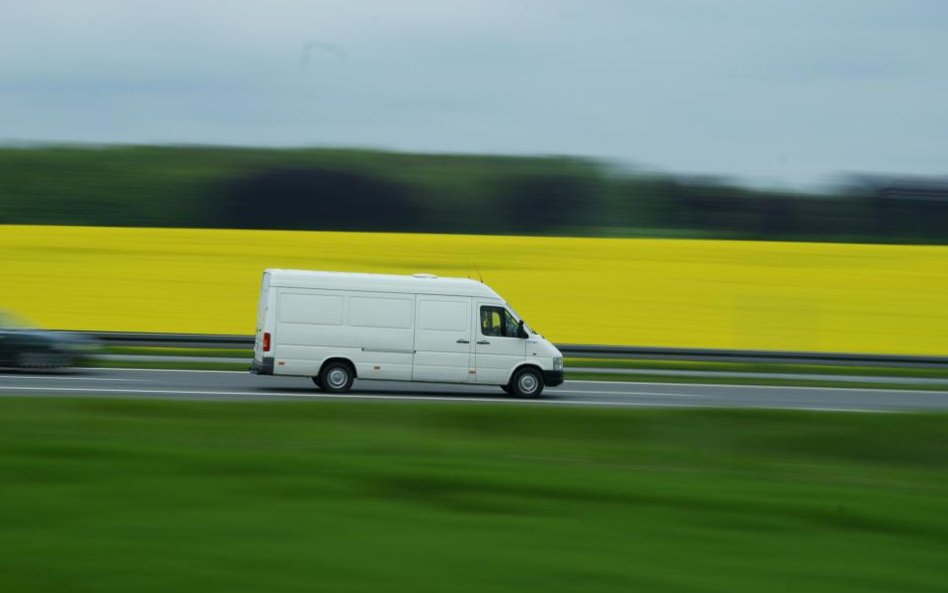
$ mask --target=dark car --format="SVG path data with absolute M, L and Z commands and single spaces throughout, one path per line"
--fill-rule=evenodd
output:
M 43 369 L 61 368 L 72 366 L 81 358 L 92 354 L 99 349 L 96 340 L 74 333 L 42 331 L 32 328 L 11 314 L 0 312 L 0 367 Z

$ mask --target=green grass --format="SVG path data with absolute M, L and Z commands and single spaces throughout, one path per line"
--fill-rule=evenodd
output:
M 765 411 L 687 410 L 681 411 L 335 402 L 186 402 L 98 399 L 0 399 L 0 590 L 14 592 L 320 591 L 453 592 L 515 591 L 838 592 L 944 591 L 948 586 L 948 419 L 943 415 L 858 415 Z

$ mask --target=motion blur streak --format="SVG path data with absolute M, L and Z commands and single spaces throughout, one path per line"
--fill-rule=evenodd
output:
M 688 347 L 748 348 L 948 355 L 948 307 L 948 247 L 686 240 L 573 238 L 362 233 L 32 226 L 0 226 L 0 269 L 3 279 L 0 307 L 17 310 L 46 328 L 252 334 L 261 270 L 276 267 L 392 273 L 432 272 L 441 275 L 479 277 L 506 296 L 532 326 L 556 342 Z

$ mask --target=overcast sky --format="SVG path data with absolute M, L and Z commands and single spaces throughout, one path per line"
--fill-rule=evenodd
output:
M 0 0 L 0 142 L 190 143 L 277 146 L 359 146 L 414 151 L 576 155 L 602 157 L 649 169 L 734 176 L 756 183 L 799 186 L 821 182 L 843 172 L 948 174 L 948 0 Z

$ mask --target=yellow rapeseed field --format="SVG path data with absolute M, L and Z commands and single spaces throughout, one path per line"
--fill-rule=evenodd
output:
M 0 226 L 0 307 L 18 312 L 45 328 L 247 334 L 253 333 L 260 276 L 265 267 L 400 273 L 428 272 L 453 276 L 478 276 L 506 297 L 528 322 L 555 342 L 665 346 L 929 354 L 948 355 L 948 247 L 675 240 L 569 238 L 178 229 Z

